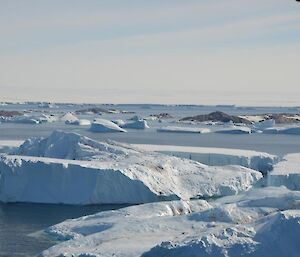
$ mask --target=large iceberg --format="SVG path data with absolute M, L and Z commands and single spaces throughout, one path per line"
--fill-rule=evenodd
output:
M 247 190 L 262 177 L 261 173 L 241 166 L 234 166 L 214 167 L 205 165 L 195 161 L 174 157 L 158 153 L 144 151 L 132 146 L 113 142 L 101 143 L 74 133 L 68 133 L 56 131 L 47 138 L 36 138 L 27 140 L 15 151 L 14 155 L 2 155 L 0 159 L 0 201 L 9 202 L 34 202 L 57 203 L 85 204 L 100 203 L 141 203 L 167 199 L 189 199 L 199 197 L 212 197 L 235 194 L 239 192 Z
M 266 129 L 262 131 L 267 134 L 283 134 L 296 135 L 300 135 L 300 126 L 291 126 L 289 127 L 274 127 L 266 128 Z
M 144 129 L 149 128 L 149 127 L 146 120 L 140 119 L 141 120 L 137 120 L 132 122 L 126 123 L 122 125 L 122 128 L 139 129 Z
M 179 257 L 206 256 L 232 257 L 247 256 L 256 257 L 267 256 L 280 257 L 284 256 L 295 257 L 299 256 L 300 246 L 298 242 L 300 235 L 300 191 L 290 191 L 283 187 L 268 187 L 249 191 L 240 195 L 226 197 L 219 200 L 208 202 L 204 200 L 162 202 L 130 207 L 114 211 L 108 211 L 89 216 L 82 217 L 78 219 L 65 221 L 46 230 L 47 234 L 57 240 L 65 241 L 43 252 L 41 257 L 77 257 L 81 256 L 130 257 L 163 257 L 174 256 Z

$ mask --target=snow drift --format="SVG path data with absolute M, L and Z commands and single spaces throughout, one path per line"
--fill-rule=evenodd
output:
M 198 197 L 209 197 L 235 194 L 241 191 L 247 190 L 262 177 L 261 173 L 250 169 L 238 166 L 212 167 L 193 161 L 151 152 L 147 152 L 128 145 L 121 144 L 114 142 L 101 143 L 79 135 L 79 134 L 56 131 L 47 138 L 38 138 L 26 140 L 16 151 L 14 156 L 2 155 L 0 161 L 0 200 L 6 202 L 15 202 L 20 201 L 32 202 L 86 204 L 97 203 L 139 203 L 155 201 L 163 199 L 188 199 Z

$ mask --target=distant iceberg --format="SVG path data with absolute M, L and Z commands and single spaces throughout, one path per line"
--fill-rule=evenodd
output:
M 103 119 L 95 119 L 92 123 L 90 129 L 93 132 L 127 132 L 127 131 L 119 126 L 115 123 L 111 121 Z

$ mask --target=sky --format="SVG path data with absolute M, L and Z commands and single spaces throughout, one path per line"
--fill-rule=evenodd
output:
M 106 103 L 154 103 L 177 104 L 222 104 L 300 106 L 300 74 L 299 70 L 300 50 L 300 3 L 293 0 L 133 0 L 34 0 L 0 0 L 0 101 L 32 101 Z

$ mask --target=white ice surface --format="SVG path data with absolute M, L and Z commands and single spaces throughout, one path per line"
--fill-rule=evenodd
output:
M 121 126 L 123 128 L 139 129 L 144 129 L 149 128 L 149 127 L 146 120 L 140 119 L 142 120 L 138 120 L 131 122 L 126 123 Z
M 290 191 L 283 187 L 270 188 L 255 189 L 236 196 L 226 197 L 216 201 L 208 202 L 203 200 L 163 202 L 147 204 L 125 208 L 117 211 L 108 211 L 63 222 L 49 228 L 46 232 L 54 238 L 62 240 L 68 240 L 52 247 L 42 253 L 42 257 L 77 257 L 81 256 L 112 257 L 166 257 L 170 256 L 183 257 L 202 256 L 235 257 L 243 256 L 260 257 L 264 256 L 281 257 L 285 256 L 294 257 L 299 256 L 300 246 L 298 241 L 300 236 L 300 191 Z
M 289 154 L 283 157 L 283 160 L 274 166 L 273 171 L 269 173 L 268 178 L 268 184 L 274 186 L 278 186 L 283 185 L 292 190 L 300 190 L 300 153 L 292 153 L 294 154 Z
M 70 121 L 66 122 L 66 124 L 72 125 L 85 126 L 89 126 L 91 125 L 91 121 L 86 119 L 76 119 L 78 120 Z
M 58 118 L 60 119 L 58 120 L 65 122 L 67 124 L 74 123 L 72 122 L 78 121 L 78 119 L 73 113 L 69 112 L 66 113 Z
M 217 166 L 232 165 L 239 165 L 263 172 L 264 173 L 272 169 L 273 165 L 277 163 L 279 159 L 277 156 L 273 155 L 263 152 L 259 152 L 250 150 L 246 150 L 225 148 L 199 147 L 183 146 L 161 145 L 156 145 L 136 144 L 136 146 L 146 151 L 155 151 L 169 154 L 178 157 L 191 159 L 203 163 L 207 165 Z
M 208 166 L 194 161 L 152 152 L 146 152 L 135 147 L 114 142 L 101 143 L 74 133 L 68 133 L 57 131 L 46 139 L 38 138 L 26 140 L 15 152 L 15 156 L 2 155 L 0 162 L 0 200 L 7 202 L 33 202 L 86 204 L 95 203 L 136 203 L 149 202 L 165 198 L 172 199 L 180 198 L 188 199 L 200 196 L 215 196 L 230 195 L 247 190 L 262 177 L 261 173 L 241 166 L 230 166 L 218 167 Z

